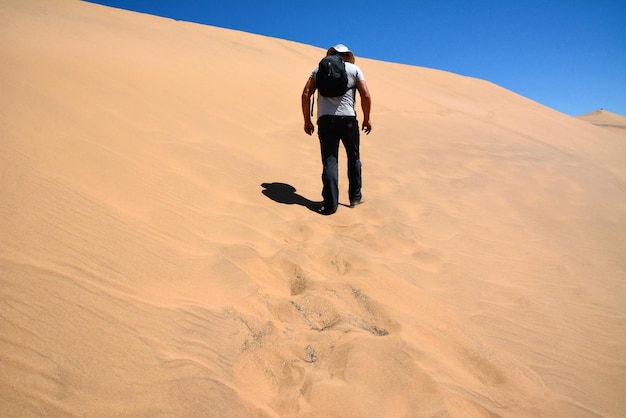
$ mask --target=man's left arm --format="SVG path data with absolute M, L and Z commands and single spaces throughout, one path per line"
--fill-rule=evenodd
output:
M 365 80 L 359 80 L 356 84 L 357 89 L 360 95 L 361 100 L 361 106 L 363 113 L 362 130 L 367 134 L 371 133 L 372 128 L 370 120 L 371 102 L 371 96 Z

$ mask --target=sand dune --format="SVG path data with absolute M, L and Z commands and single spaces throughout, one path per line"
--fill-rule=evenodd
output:
M 357 58 L 374 98 L 373 133 L 363 139 L 364 205 L 323 218 L 311 210 L 321 191 L 318 142 L 303 133 L 299 102 L 302 85 L 324 50 L 291 42 L 128 12 L 70 0 L 0 2 L 0 84 L 0 416 L 17 416 L 520 417 L 623 417 L 626 413 L 626 142 L 619 132 L 556 112 L 486 81 L 429 69 Z M 347 203 L 345 172 L 341 171 L 342 203 Z
M 626 135 L 626 117 L 600 109 L 578 117 L 579 119 L 584 120 L 598 126 L 606 128 L 615 133 Z

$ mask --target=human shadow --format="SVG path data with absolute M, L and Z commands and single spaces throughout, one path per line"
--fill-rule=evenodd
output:
M 321 207 L 321 202 L 315 202 L 305 198 L 302 196 L 296 193 L 296 189 L 292 186 L 288 184 L 276 182 L 271 183 L 262 183 L 261 186 L 265 189 L 261 192 L 269 198 L 279 203 L 292 205 L 293 204 L 303 206 L 312 211 L 316 211 Z

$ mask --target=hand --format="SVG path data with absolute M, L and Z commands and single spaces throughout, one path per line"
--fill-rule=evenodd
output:
M 370 121 L 368 120 L 369 121 L 364 121 L 362 125 L 362 131 L 364 131 L 366 135 L 369 135 L 370 131 L 371 133 L 372 127 Z
M 312 135 L 315 129 L 313 124 L 310 119 L 309 121 L 305 121 L 304 130 L 306 134 L 311 135 Z

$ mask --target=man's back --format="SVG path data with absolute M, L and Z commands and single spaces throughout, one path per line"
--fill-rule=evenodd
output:
M 356 65 L 349 62 L 345 62 L 346 71 L 348 76 L 348 90 L 343 96 L 335 97 L 327 97 L 318 94 L 317 109 L 317 118 L 327 115 L 344 116 L 356 116 L 356 112 L 354 107 L 355 103 L 356 89 L 357 81 L 364 81 L 365 79 L 361 69 Z M 315 79 L 318 71 L 318 67 L 315 68 L 310 76 Z

